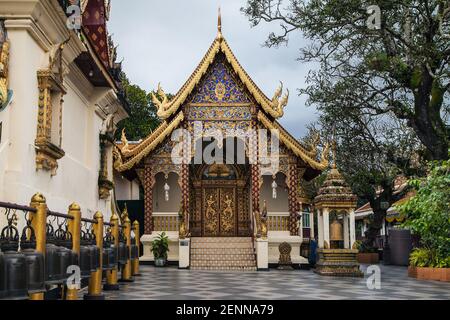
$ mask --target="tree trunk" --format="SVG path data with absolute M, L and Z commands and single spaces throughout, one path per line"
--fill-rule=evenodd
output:
M 425 66 L 422 75 L 422 81 L 415 94 L 414 118 L 410 119 L 409 124 L 414 130 L 420 140 L 427 149 L 430 160 L 448 160 L 448 155 L 449 141 L 447 128 L 441 117 L 441 108 L 443 103 L 444 91 L 439 88 L 432 88 L 437 85 L 431 76 Z

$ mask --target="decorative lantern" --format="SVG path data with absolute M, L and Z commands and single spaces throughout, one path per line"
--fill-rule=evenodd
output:
M 165 201 L 168 202 L 169 200 L 169 195 L 170 187 L 167 182 L 166 182 L 164 186 L 165 196 Z
M 277 199 L 277 190 L 278 186 L 275 180 L 275 177 L 274 177 L 272 185 L 272 195 L 273 199 Z

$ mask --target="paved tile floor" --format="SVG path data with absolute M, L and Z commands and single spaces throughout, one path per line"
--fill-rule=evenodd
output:
M 112 300 L 254 300 L 268 299 L 279 300 L 312 300 L 327 299 L 338 300 L 342 299 L 353 300 L 357 299 L 372 300 L 413 300 L 417 299 L 424 300 L 450 300 L 450 284 L 441 282 L 418 281 L 407 277 L 407 269 L 402 267 L 382 266 L 381 290 L 368 290 L 365 279 L 320 277 L 311 271 L 302 270 L 282 271 L 272 269 L 268 272 L 249 272 L 245 273 L 227 272 L 209 272 L 182 270 L 172 267 L 161 269 L 150 266 L 141 266 L 142 277 L 136 277 L 133 284 L 122 284 L 120 292 L 106 292 L 106 298 Z M 364 272 L 366 267 L 362 266 Z

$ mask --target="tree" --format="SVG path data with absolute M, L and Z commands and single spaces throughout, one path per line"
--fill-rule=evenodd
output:
M 122 121 L 118 124 L 118 128 L 116 132 L 116 139 L 120 141 L 122 130 L 125 129 L 127 139 L 131 141 L 138 141 L 145 138 L 158 126 L 160 121 L 156 114 L 156 109 L 151 100 L 151 95 L 136 85 L 131 84 L 127 78 L 124 75 L 122 82 L 126 97 L 130 107 L 130 117 Z
M 417 190 L 417 195 L 398 208 L 400 212 L 406 216 L 405 226 L 420 236 L 422 245 L 431 253 L 430 258 L 432 265 L 440 267 L 443 266 L 449 266 L 450 258 L 450 236 L 449 232 L 450 228 L 450 161 L 435 161 L 430 163 L 429 174 L 427 178 L 410 181 L 410 185 Z
M 398 120 L 406 123 L 415 133 L 425 148 L 427 157 L 435 160 L 448 158 L 449 130 L 446 124 L 450 108 L 449 104 L 450 74 L 449 68 L 450 58 L 450 2 L 443 0 L 372 0 L 368 1 L 352 0 L 248 0 L 246 7 L 241 9 L 247 15 L 254 27 L 262 22 L 279 22 L 281 27 L 281 33 L 269 35 L 266 45 L 270 47 L 287 43 L 291 34 L 296 31 L 301 31 L 311 44 L 301 49 L 300 62 L 317 62 L 320 66 L 319 70 L 310 72 L 307 80 L 308 86 L 299 92 L 309 96 L 308 103 L 317 105 L 320 110 L 337 107 L 352 113 L 360 113 L 372 117 L 394 117 Z M 380 19 L 380 25 L 369 24 L 374 20 Z
M 337 145 L 336 160 L 339 169 L 351 187 L 354 193 L 358 195 L 360 204 L 369 202 L 374 213 L 366 235 L 366 239 L 362 247 L 369 251 L 374 247 L 375 240 L 385 220 L 389 208 L 404 196 L 408 189 L 396 190 L 396 182 L 399 176 L 418 176 L 423 175 L 420 159 L 416 151 L 420 145 L 412 130 L 393 117 L 373 117 L 363 114 L 358 110 L 344 108 L 345 112 L 338 106 L 334 108 L 327 108 L 318 121 L 310 130 L 317 131 L 327 140 L 335 140 Z

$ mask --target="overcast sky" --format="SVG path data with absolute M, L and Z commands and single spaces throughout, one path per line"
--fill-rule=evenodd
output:
M 240 63 L 260 88 L 271 98 L 281 80 L 290 91 L 291 97 L 284 116 L 280 121 L 293 135 L 299 138 L 306 134 L 305 126 L 317 118 L 316 112 L 313 108 L 305 106 L 306 97 L 297 95 L 297 89 L 305 86 L 306 75 L 311 66 L 297 61 L 298 49 L 306 43 L 299 34 L 292 35 L 288 46 L 277 49 L 262 46 L 270 31 L 278 30 L 276 24 L 265 24 L 252 28 L 247 18 L 240 12 L 240 8 L 245 5 L 246 0 L 166 0 L 162 1 L 148 0 L 112 0 L 112 7 L 109 30 L 118 46 L 119 60 L 124 58 L 124 69 L 131 81 L 147 91 L 155 89 L 160 81 L 166 92 L 176 93 L 194 70 L 206 52 L 217 34 L 217 12 L 220 4 L 222 11 L 222 25 L 223 34 Z

